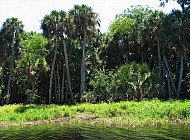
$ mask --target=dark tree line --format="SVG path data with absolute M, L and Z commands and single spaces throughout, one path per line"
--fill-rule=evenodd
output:
M 126 9 L 123 13 L 116 16 L 115 20 L 111 23 L 108 34 L 102 34 L 99 29 L 100 21 L 97 13 L 93 12 L 92 8 L 85 5 L 75 5 L 74 8 L 67 12 L 63 11 L 52 11 L 49 15 L 45 15 L 41 23 L 42 33 L 28 32 L 23 30 L 24 24 L 16 18 L 8 18 L 3 24 L 0 31 L 0 104 L 19 103 L 42 103 L 73 104 L 77 102 L 96 102 L 109 101 L 135 100 L 139 101 L 145 98 L 151 99 L 154 98 L 166 99 L 173 98 L 189 98 L 190 84 L 189 64 L 190 24 L 190 20 L 189 1 L 177 1 L 181 6 L 183 10 L 173 10 L 170 14 L 166 14 L 161 11 L 154 11 L 146 7 L 137 6 Z M 168 1 L 160 1 L 162 5 Z

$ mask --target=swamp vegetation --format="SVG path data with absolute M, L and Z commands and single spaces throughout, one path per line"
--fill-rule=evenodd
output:
M 189 119 L 189 105 L 190 91 L 190 56 L 190 2 L 187 0 L 178 0 L 177 3 L 181 5 L 181 10 L 172 10 L 169 14 L 146 7 L 137 6 L 126 9 L 123 13 L 117 14 L 115 20 L 111 23 L 107 33 L 101 33 L 99 27 L 101 24 L 98 13 L 94 12 L 92 8 L 86 5 L 75 5 L 72 9 L 67 12 L 63 11 L 51 11 L 49 15 L 45 15 L 41 22 L 42 33 L 31 32 L 27 32 L 23 30 L 24 24 L 17 18 L 8 18 L 3 24 L 0 30 L 0 105 L 3 105 L 0 109 L 0 122 L 16 122 L 20 123 L 30 121 L 45 120 L 49 120 L 61 117 L 70 117 L 71 120 L 80 121 L 79 116 L 88 113 L 94 116 L 88 116 L 94 118 L 102 118 L 102 123 L 105 117 L 111 118 L 111 122 L 124 124 L 129 122 L 133 125 L 133 121 L 144 124 L 162 121 L 165 122 L 187 120 Z M 167 1 L 160 0 L 163 6 Z M 172 99 L 182 99 L 178 101 L 172 101 Z M 160 100 L 148 101 L 156 98 Z M 171 99 L 165 102 L 159 101 Z M 78 105 L 80 102 L 85 104 Z
M 190 138 L 189 132 L 190 128 L 190 51 L 190 0 L 175 0 L 181 6 L 181 10 L 174 9 L 168 14 L 161 11 L 153 10 L 149 7 L 133 6 L 127 9 L 122 13 L 116 15 L 115 19 L 110 25 L 108 32 L 104 33 L 100 32 L 101 21 L 98 14 L 90 7 L 86 5 L 75 5 L 72 9 L 67 12 L 63 11 L 52 11 L 42 19 L 41 24 L 42 33 L 30 32 L 24 31 L 24 24 L 16 17 L 8 18 L 3 24 L 0 30 L 0 138 L 4 140 L 11 139 L 29 139 L 110 139 L 185 139 Z M 161 5 L 165 5 L 169 0 L 160 0 Z

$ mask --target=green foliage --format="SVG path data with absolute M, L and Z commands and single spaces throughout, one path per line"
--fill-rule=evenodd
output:
M 114 80 L 115 80 L 114 75 L 115 74 L 111 71 L 107 72 L 104 70 L 96 70 L 98 71 L 94 72 L 95 73 L 93 77 L 93 80 L 90 81 L 90 85 L 94 86 L 93 87 L 93 91 L 92 92 L 90 91 L 86 93 L 83 97 L 83 98 L 87 100 L 85 101 L 98 102 L 112 100 L 114 100 L 111 98 L 114 98 L 114 95 L 113 95 L 115 91 L 114 90 L 115 85 Z
M 40 65 L 44 66 L 47 65 L 44 57 L 47 52 L 47 51 L 45 47 L 46 46 L 48 42 L 47 41 L 42 35 L 43 34 L 38 34 L 34 32 L 27 32 L 23 34 L 22 33 L 21 41 L 20 45 L 21 43 L 22 49 L 20 51 L 22 58 L 23 59 L 20 59 L 21 64 L 21 68 L 25 62 L 27 66 L 30 66 L 35 69 L 35 67 L 38 67 Z
M 83 5 L 74 5 L 74 8 L 70 10 L 69 9 L 68 16 L 69 22 L 71 26 L 70 25 L 70 30 L 73 30 L 70 33 L 70 34 L 72 37 L 72 39 L 78 38 L 78 40 L 82 40 L 84 36 L 84 28 L 87 32 L 87 36 L 88 34 L 89 39 L 96 35 L 96 26 L 99 25 L 98 14 L 94 12 L 92 8 L 86 5 L 82 4 Z
M 95 71 L 94 74 L 93 78 L 90 82 L 90 83 L 93 88 L 93 90 L 86 93 L 83 97 L 86 101 L 91 102 L 96 102 L 109 101 L 107 102 L 126 100 L 141 100 L 144 98 L 152 98 L 151 94 L 154 94 L 151 92 L 155 92 L 159 88 L 161 83 L 159 79 L 159 77 L 157 71 L 150 71 L 147 65 L 143 64 L 138 64 L 134 62 L 135 63 L 127 64 L 129 65 L 124 65 L 116 70 L 117 71 L 111 71 L 107 72 L 104 70 Z
M 121 85 L 122 89 L 122 91 L 124 91 L 126 95 L 129 100 L 133 99 L 142 100 L 142 98 L 149 94 L 149 92 L 151 88 L 150 83 L 151 73 L 147 65 L 144 64 L 142 65 L 134 63 L 133 63 L 129 65 L 125 65 L 120 68 L 119 69 L 117 75 L 118 80 L 117 78 L 118 85 Z
M 31 33 L 24 33 L 21 38 L 21 43 L 22 49 L 20 49 L 21 57 L 18 61 L 18 66 L 20 67 L 31 68 L 33 72 L 33 74 L 35 74 L 37 69 L 41 66 L 43 67 L 47 67 L 47 64 L 44 57 L 47 52 L 46 48 L 44 47 L 47 45 L 47 41 L 41 34 L 37 34 L 33 32 L 29 32 Z
M 43 71 L 47 71 L 48 70 L 48 66 L 46 60 L 45 61 L 45 56 L 47 53 L 48 52 L 46 48 L 45 48 L 48 42 L 47 41 L 42 35 L 43 34 L 38 34 L 34 32 L 26 32 L 21 35 L 21 41 L 20 43 L 22 47 L 20 50 L 20 57 L 17 61 L 16 63 L 17 65 L 16 69 L 17 71 L 15 72 L 22 72 L 22 75 L 18 76 L 20 77 L 19 82 L 22 82 L 22 84 L 30 85 L 30 84 L 32 85 L 24 88 L 26 88 L 24 92 L 26 92 L 24 94 L 28 96 L 32 95 L 34 99 L 33 100 L 37 99 L 37 91 L 35 87 L 36 87 L 38 76 L 39 76 L 38 73 L 43 70 Z
M 48 15 L 45 15 L 43 19 L 42 20 L 41 27 L 43 31 L 43 35 L 48 39 L 50 40 L 48 41 L 54 41 L 55 39 L 55 37 L 61 37 L 64 35 L 56 30 L 60 29 L 58 30 L 62 32 L 66 30 L 61 27 L 66 25 L 64 25 L 66 21 L 66 12 L 61 10 L 62 11 L 58 11 L 54 10 Z
M 112 24 L 110 26 L 110 34 L 109 32 L 110 37 L 117 35 L 120 35 L 120 37 L 124 36 L 122 37 L 126 36 L 131 39 L 132 39 L 132 35 L 133 37 L 136 36 L 132 34 L 134 31 L 136 22 L 135 20 L 131 18 L 126 18 L 124 15 L 120 14 L 122 15 L 117 15 L 116 20 L 112 22 Z

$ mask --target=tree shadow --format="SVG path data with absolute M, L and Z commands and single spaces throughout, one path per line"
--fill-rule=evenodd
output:
M 19 113 L 23 113 L 30 109 L 37 109 L 37 110 L 45 107 L 41 106 L 33 105 L 23 105 L 21 106 L 15 110 L 15 111 Z

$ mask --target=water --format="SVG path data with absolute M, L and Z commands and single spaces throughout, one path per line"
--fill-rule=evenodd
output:
M 165 139 L 172 140 L 190 140 L 190 126 L 179 125 L 177 126 L 152 127 L 137 127 L 133 128 L 129 127 L 130 128 L 124 127 L 116 127 L 102 126 L 98 126 L 76 125 L 72 126 L 61 124 L 56 124 L 52 125 L 30 126 L 13 127 L 5 128 L 0 128 L 0 140 L 122 140 L 131 139 L 140 140 L 144 139 L 149 140 L 161 140 Z

